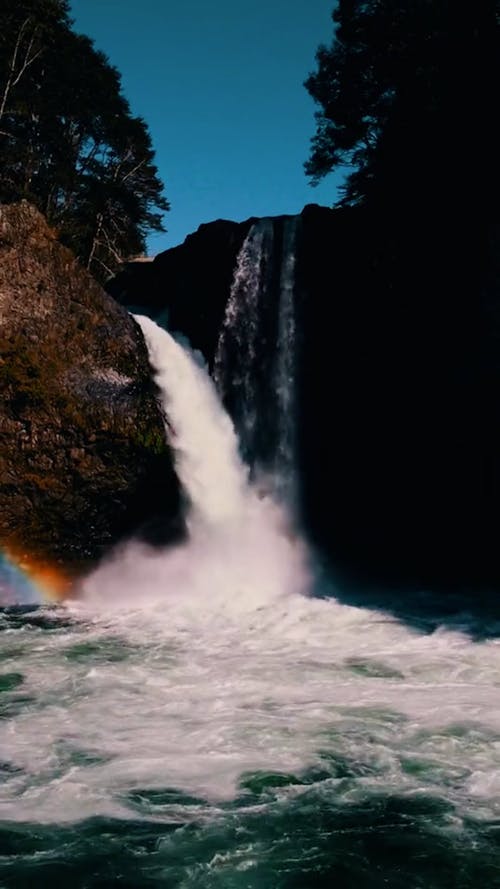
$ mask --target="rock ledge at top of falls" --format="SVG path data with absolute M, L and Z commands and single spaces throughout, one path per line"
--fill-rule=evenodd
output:
M 123 305 L 141 311 L 162 322 L 168 317 L 169 330 L 182 332 L 188 336 L 193 347 L 199 349 L 209 361 L 214 353 L 231 285 L 235 265 L 240 248 L 255 218 L 239 223 L 222 219 L 200 225 L 197 231 L 187 236 L 184 243 L 159 254 L 149 263 L 133 261 L 126 263 L 118 274 L 106 284 L 108 292 Z
M 77 571 L 96 560 L 106 549 L 134 532 L 156 533 L 166 540 L 177 535 L 181 526 L 179 489 L 152 378 L 142 332 L 126 310 L 106 294 L 50 229 L 42 215 L 27 202 L 0 207 L 0 548 L 20 556 L 29 557 Z
M 168 322 L 169 329 L 187 336 L 192 346 L 201 351 L 210 366 L 213 360 L 240 250 L 252 226 L 261 221 L 258 217 L 251 217 L 242 222 L 219 219 L 202 225 L 181 244 L 160 253 L 149 263 L 133 260 L 124 264 L 121 271 L 106 284 L 107 290 L 117 301 L 131 309 L 143 312 L 161 323 Z M 305 205 L 300 215 L 302 222 L 314 235 L 324 236 L 331 224 L 339 218 L 339 211 L 315 204 Z M 294 214 L 267 217 L 272 221 L 278 241 L 281 237 L 283 222 Z

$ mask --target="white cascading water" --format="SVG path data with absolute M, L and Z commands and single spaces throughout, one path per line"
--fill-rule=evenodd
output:
M 176 468 L 180 481 L 191 501 L 191 521 L 213 523 L 220 521 L 233 521 L 244 509 L 247 486 L 247 470 L 239 458 L 237 437 L 230 419 L 220 407 L 213 383 L 206 372 L 188 352 L 152 320 L 144 316 L 136 316 L 145 337 L 152 366 L 156 369 L 155 379 L 163 395 L 163 408 L 170 421 L 169 436 L 176 455 Z M 175 379 L 175 390 L 170 387 L 171 379 Z
M 191 355 L 148 319 L 140 319 L 170 422 L 178 472 L 192 504 L 189 538 L 184 544 L 162 552 L 132 542 L 84 583 L 83 599 L 61 610 L 63 619 L 49 631 L 14 625 L 4 636 L 3 656 L 13 677 L 22 676 L 22 694 L 0 722 L 0 750 L 9 767 L 0 786 L 0 816 L 11 821 L 62 822 L 103 815 L 134 821 L 137 817 L 137 799 L 147 791 L 174 789 L 183 793 L 153 800 L 141 809 L 141 818 L 163 824 L 214 823 L 252 813 L 261 817 L 268 805 L 293 805 L 308 788 L 295 778 L 311 767 L 323 767 L 317 788 L 318 799 L 346 808 L 378 794 L 443 797 L 453 808 L 446 829 L 458 831 L 462 816 L 493 817 L 500 793 L 498 690 L 500 686 L 500 646 L 497 639 L 472 642 L 459 618 L 454 628 L 427 633 L 409 629 L 385 614 L 303 594 L 313 592 L 303 542 L 290 533 L 285 513 L 268 498 L 260 498 L 248 482 L 233 429 L 205 372 Z M 289 776 L 270 799 L 247 805 L 240 781 L 259 770 Z M 237 874 L 258 854 L 242 836 Z M 335 771 L 338 762 L 349 765 L 347 780 Z M 222 804 L 230 799 L 238 809 L 225 810 Z

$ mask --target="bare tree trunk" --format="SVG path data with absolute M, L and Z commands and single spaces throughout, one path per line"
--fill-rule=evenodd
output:
M 31 19 L 27 18 L 23 23 L 18 32 L 9 68 L 9 72 L 0 103 L 0 121 L 5 113 L 8 99 L 11 91 L 19 82 L 26 71 L 40 55 L 43 49 L 35 50 L 34 46 L 37 33 L 39 29 L 35 26 L 30 36 L 27 34 Z M 25 36 L 28 41 L 23 52 L 23 43 Z
M 103 224 L 104 217 L 103 213 L 98 213 L 96 220 L 96 228 L 92 243 L 92 245 L 86 265 L 86 267 L 90 272 L 92 263 L 94 260 L 95 252 L 98 244 L 101 231 Z

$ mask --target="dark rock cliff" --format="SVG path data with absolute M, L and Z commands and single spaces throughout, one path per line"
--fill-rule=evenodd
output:
M 382 583 L 478 587 L 500 584 L 500 235 L 491 221 L 430 210 L 427 215 L 412 216 L 410 207 L 398 216 L 371 214 L 363 208 L 332 210 L 311 205 L 302 212 L 296 263 L 299 362 L 298 435 L 303 518 L 311 536 L 337 567 L 358 578 Z M 126 303 L 147 303 L 142 294 L 155 292 L 153 314 L 167 310 L 171 329 L 182 331 L 212 361 L 239 249 L 251 224 L 219 222 L 202 227 L 181 246 L 162 254 L 146 269 L 138 266 L 125 272 L 112 285 Z
M 394 584 L 488 586 L 500 583 L 500 487 L 500 426 L 499 293 L 491 226 L 478 219 L 444 216 L 381 218 L 358 209 L 328 212 L 310 210 L 305 217 L 300 284 L 304 297 L 302 323 L 304 349 L 300 422 L 305 514 L 317 540 L 346 570 Z
M 112 545 L 134 532 L 167 540 L 176 536 L 181 528 L 179 488 L 156 397 L 142 333 L 131 317 L 81 268 L 69 250 L 61 246 L 40 213 L 26 203 L 0 208 L 0 548 L 63 566 L 70 574 L 90 564 Z

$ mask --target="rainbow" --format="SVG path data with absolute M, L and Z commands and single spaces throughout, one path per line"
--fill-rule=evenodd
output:
M 26 554 L 19 554 L 11 548 L 4 548 L 0 552 L 0 608 L 12 605 L 41 604 L 48 604 L 60 601 L 67 596 L 71 587 L 71 580 L 62 570 L 40 559 L 32 557 Z

